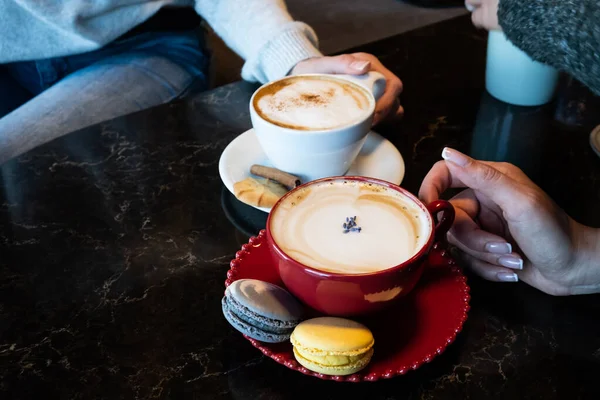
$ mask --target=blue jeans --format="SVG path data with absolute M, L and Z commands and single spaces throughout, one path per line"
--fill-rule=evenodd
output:
M 96 51 L 83 54 L 28 62 L 22 62 L 0 65 L 0 164 L 33 148 L 68 133 L 105 120 L 174 100 L 192 91 L 205 90 L 208 86 L 208 75 L 209 55 L 205 48 L 203 36 L 195 31 L 174 33 L 151 32 L 116 41 Z

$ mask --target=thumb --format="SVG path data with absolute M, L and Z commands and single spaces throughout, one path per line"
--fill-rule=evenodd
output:
M 476 160 L 456 150 L 448 148 L 444 148 L 442 155 L 453 178 L 461 181 L 463 185 L 479 192 L 489 198 L 504 210 L 509 210 L 520 204 L 521 191 L 518 183 L 505 174 L 491 166 L 482 162 Z
M 361 75 L 369 71 L 371 65 L 370 61 L 364 60 L 349 54 L 326 57 L 321 57 L 307 60 L 305 66 L 306 72 L 332 74 L 342 74 Z

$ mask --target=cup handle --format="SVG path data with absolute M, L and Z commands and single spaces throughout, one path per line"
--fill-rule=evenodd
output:
M 383 74 L 375 71 L 370 71 L 362 75 L 335 75 L 338 77 L 348 80 L 361 86 L 365 88 L 372 93 L 376 101 L 382 96 L 385 90 L 386 86 L 386 79 Z
M 435 243 L 444 241 L 446 233 L 448 232 L 452 225 L 454 221 L 455 216 L 455 212 L 454 208 L 450 202 L 443 200 L 436 200 L 427 205 L 427 208 L 436 223 L 434 230 Z M 444 212 L 440 220 L 439 221 L 437 217 L 439 212 Z

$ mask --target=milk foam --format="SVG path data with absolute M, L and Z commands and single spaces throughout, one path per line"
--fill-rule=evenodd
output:
M 363 119 L 370 113 L 371 105 L 368 95 L 365 90 L 352 84 L 333 79 L 327 79 L 316 77 L 293 77 L 263 88 L 263 93 L 259 92 L 255 101 L 255 107 L 263 118 L 277 125 L 294 129 L 316 130 L 331 129 L 353 124 Z
M 274 211 L 271 217 L 270 228 L 276 243 L 286 254 L 305 265 L 325 271 L 347 274 L 358 274 L 379 271 L 393 267 L 409 259 L 426 244 L 431 230 L 431 222 L 421 209 L 396 191 L 375 185 L 348 181 L 344 184 L 340 181 L 333 184 L 327 182 L 313 185 L 300 192 L 295 196 L 289 197 Z M 342 226 L 346 218 L 356 216 L 356 222 L 362 231 L 345 233 Z

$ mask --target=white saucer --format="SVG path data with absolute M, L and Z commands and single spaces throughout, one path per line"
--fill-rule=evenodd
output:
M 381 179 L 398 185 L 402 182 L 405 172 L 404 158 L 392 143 L 377 133 L 371 131 L 361 151 L 347 173 L 348 176 L 363 176 Z M 219 163 L 219 174 L 224 184 L 230 192 L 234 193 L 233 188 L 234 184 L 250 176 L 250 166 L 255 164 L 271 166 L 258 141 L 252 128 L 240 135 L 231 142 L 222 153 Z M 270 208 L 254 207 L 265 212 L 270 212 Z

